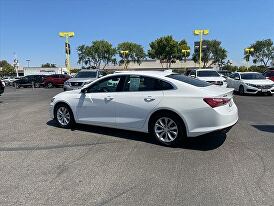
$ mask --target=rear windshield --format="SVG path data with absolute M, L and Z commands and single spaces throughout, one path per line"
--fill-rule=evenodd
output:
M 167 76 L 165 76 L 182 82 L 198 87 L 203 87 L 210 86 L 211 84 L 207 82 L 201 80 L 195 79 L 194 78 L 183 75 L 177 74 L 172 74 Z
M 97 74 L 97 72 L 95 71 L 88 71 L 82 72 L 84 71 L 80 72 L 82 71 L 78 72 L 75 76 L 75 78 L 96 78 Z
M 221 75 L 216 71 L 197 71 L 197 76 L 200 77 L 218 77 Z
M 258 73 L 242 73 L 241 76 L 242 79 L 266 79 L 262 74 Z

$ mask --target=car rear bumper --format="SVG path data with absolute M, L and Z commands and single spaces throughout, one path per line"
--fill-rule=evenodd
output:
M 226 105 L 218 107 L 213 109 L 211 108 L 206 110 L 194 112 L 192 112 L 192 118 L 193 120 L 189 126 L 188 124 L 188 131 L 187 136 L 190 137 L 194 137 L 209 133 L 220 130 L 223 130 L 228 128 L 231 127 L 237 123 L 238 119 L 238 111 L 237 107 L 234 103 L 232 99 L 232 106 Z

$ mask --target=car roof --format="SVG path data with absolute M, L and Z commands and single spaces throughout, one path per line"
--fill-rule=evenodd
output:
M 240 74 L 251 73 L 260 73 L 258 72 L 235 72 Z
M 216 71 L 217 72 L 215 69 L 196 69 L 196 71 Z
M 148 71 L 115 71 L 114 74 L 121 74 L 136 75 L 146 75 L 151 76 L 164 77 L 173 73 L 172 70 L 159 71 L 155 71 L 152 70 Z
M 78 72 L 97 72 L 99 70 L 93 70 L 87 69 L 83 69 Z

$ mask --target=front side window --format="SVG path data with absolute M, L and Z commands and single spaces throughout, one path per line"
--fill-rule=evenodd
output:
M 238 78 L 239 79 L 240 79 L 240 75 L 237 73 L 236 72 L 234 79 Z
M 115 76 L 113 77 L 105 78 L 91 85 L 87 90 L 88 93 L 93 93 L 110 92 L 118 92 L 122 90 L 124 79 L 124 77 L 120 76 Z
M 127 77 L 125 85 L 125 91 L 153 91 L 168 90 L 173 89 L 173 86 L 169 83 L 162 80 L 151 77 L 142 76 L 136 75 L 132 75 Z

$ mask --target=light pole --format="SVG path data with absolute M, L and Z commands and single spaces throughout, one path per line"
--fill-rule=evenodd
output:
M 202 37 L 203 35 L 207 35 L 209 32 L 210 31 L 206 29 L 204 30 L 194 30 L 194 35 L 198 35 L 200 36 L 200 40 L 199 53 L 199 68 L 201 68 L 202 53 L 202 42 L 203 38 Z
M 30 60 L 29 59 L 25 60 L 27 61 L 28 67 L 29 69 L 29 64 Z
M 70 37 L 74 37 L 75 33 L 74 35 L 74 32 L 59 32 L 59 36 L 61 37 L 65 37 L 66 38 L 65 45 L 65 49 L 66 57 L 65 64 L 68 72 L 70 75 L 70 48 L 69 39 Z
M 124 69 L 126 69 L 126 59 L 125 58 L 127 54 L 128 56 L 129 51 L 127 50 L 121 50 L 120 53 L 122 54 L 124 61 Z
M 254 48 L 245 48 L 244 50 L 245 54 L 249 55 L 248 56 L 247 61 L 247 70 L 249 67 L 249 59 L 250 61 L 249 57 L 250 59 L 250 54 L 254 52 Z

